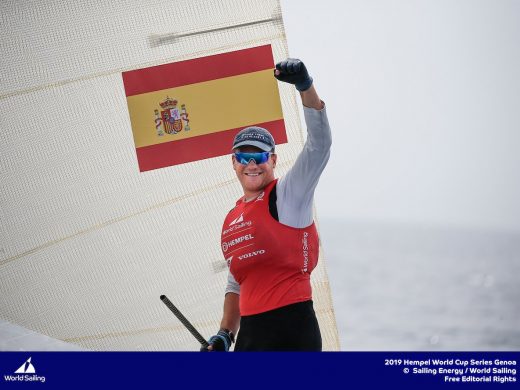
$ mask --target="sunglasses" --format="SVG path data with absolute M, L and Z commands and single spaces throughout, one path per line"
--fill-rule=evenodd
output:
M 243 153 L 237 152 L 235 153 L 234 153 L 236 160 L 240 163 L 247 166 L 252 159 L 256 164 L 262 164 L 267 162 L 269 158 L 270 152 L 247 153 Z

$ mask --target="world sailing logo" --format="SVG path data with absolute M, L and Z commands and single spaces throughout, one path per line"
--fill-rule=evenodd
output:
M 15 373 L 22 373 L 20 374 L 29 373 L 35 373 L 35 369 L 31 362 L 31 357 L 29 357 L 29 359 L 16 370 Z
M 243 222 L 243 212 L 242 214 L 231 222 L 228 226 L 231 226 L 241 222 Z
M 252 221 L 244 221 L 244 217 L 242 212 L 239 216 L 229 223 L 229 228 L 225 230 L 223 230 L 222 235 L 223 237 L 227 235 L 229 233 L 247 227 L 251 227 L 252 223 Z
M 7 382 L 38 382 L 45 383 L 45 376 L 40 376 L 36 375 L 36 371 L 34 366 L 31 361 L 32 357 L 29 357 L 14 373 L 19 375 L 4 375 L 4 380 Z M 34 375 L 27 375 L 32 374 Z

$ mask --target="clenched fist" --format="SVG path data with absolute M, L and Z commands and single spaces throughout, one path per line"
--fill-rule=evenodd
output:
M 296 89 L 300 91 L 304 91 L 310 88 L 312 84 L 313 80 L 310 76 L 304 64 L 301 60 L 297 59 L 287 58 L 289 59 L 280 62 L 276 64 L 276 68 L 274 72 L 274 76 L 279 80 L 285 82 L 295 85 Z

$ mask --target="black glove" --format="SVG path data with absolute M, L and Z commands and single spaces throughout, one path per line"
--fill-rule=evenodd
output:
M 218 333 L 210 338 L 208 342 L 212 347 L 212 351 L 223 352 L 228 352 L 231 345 L 234 341 L 234 337 L 233 333 L 226 329 L 221 329 Z M 204 352 L 208 351 L 207 347 L 201 347 L 200 352 Z
M 303 62 L 298 59 L 287 58 L 289 59 L 280 62 L 276 64 L 276 69 L 280 72 L 277 76 L 275 70 L 275 76 L 278 80 L 292 84 L 294 84 L 298 91 L 304 91 L 310 88 L 312 84 L 313 80 L 309 75 L 307 70 Z

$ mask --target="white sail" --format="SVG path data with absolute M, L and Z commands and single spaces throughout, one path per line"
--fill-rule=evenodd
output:
M 278 0 L 182 1 L 143 0 L 126 3 L 107 1 L 92 3 L 55 0 L 40 2 L 22 1 L 0 3 L 2 22 L 0 72 L 3 76 L 0 86 L 0 297 L 0 318 L 35 331 L 92 350 L 197 350 L 198 343 L 160 301 L 159 296 L 165 293 L 204 336 L 209 338 L 219 327 L 227 271 L 219 243 L 221 222 L 241 192 L 228 155 L 141 173 L 138 169 L 121 72 L 140 68 L 267 44 L 272 45 L 275 62 L 289 57 Z M 280 84 L 281 99 L 289 143 L 279 146 L 278 176 L 289 170 L 304 143 L 294 88 Z M 339 345 L 323 255 L 312 277 L 315 306 L 320 323 L 325 350 L 337 350 Z

